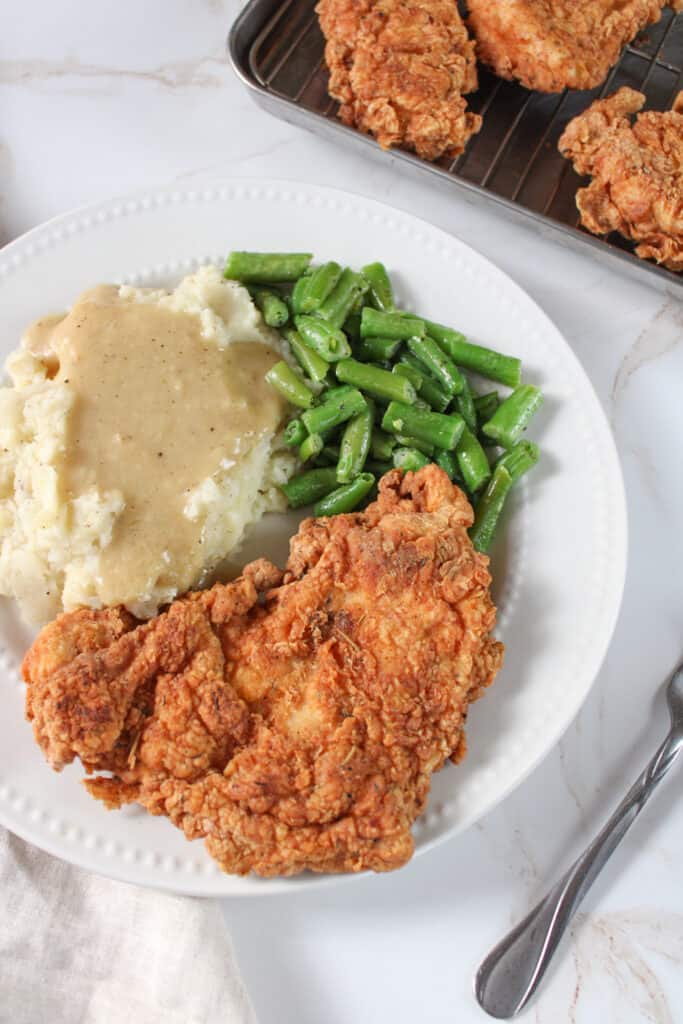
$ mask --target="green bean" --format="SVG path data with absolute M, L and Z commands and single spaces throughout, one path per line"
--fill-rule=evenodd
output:
M 395 355 L 401 345 L 401 341 L 395 339 L 379 337 L 369 337 L 361 340 L 356 348 L 356 353 L 360 359 L 367 361 L 378 361 L 391 360 Z
M 306 375 L 312 380 L 318 383 L 323 383 L 331 365 L 315 351 L 304 343 L 299 333 L 290 327 L 283 331 L 283 335 L 289 344 L 292 353 Z
M 496 411 L 491 419 L 484 423 L 482 430 L 485 436 L 507 448 L 511 448 L 519 438 L 535 413 L 543 402 L 543 397 L 539 388 L 533 385 L 520 385 L 502 403 Z
M 291 403 L 305 409 L 309 408 L 313 404 L 314 394 L 283 359 L 272 366 L 265 376 L 266 381 Z
M 315 504 L 314 509 L 314 515 L 319 517 L 351 512 L 366 496 L 375 484 L 375 480 L 372 474 L 363 472 L 351 482 L 338 487 Z
M 234 251 L 229 254 L 225 265 L 224 277 L 245 283 L 264 284 L 295 281 L 303 275 L 312 260 L 312 253 L 261 253 L 241 251 Z
M 367 283 L 362 277 L 362 281 L 365 289 L 359 293 L 349 315 L 353 315 L 362 316 L 362 310 L 367 303 Z
M 372 305 L 378 310 L 387 312 L 394 310 L 395 306 L 391 282 L 384 265 L 380 262 L 374 262 L 363 267 L 361 273 L 368 283 Z
M 369 452 L 374 419 L 372 407 L 367 406 L 365 410 L 359 413 L 347 422 L 340 444 L 340 453 L 337 468 L 337 479 L 339 483 L 348 483 L 362 472 Z
M 409 352 L 401 348 L 396 366 L 401 367 L 407 367 L 419 376 L 422 382 L 429 372 L 423 363 Z
M 334 396 L 326 393 L 324 402 L 312 409 L 308 409 L 302 416 L 303 421 L 310 433 L 318 433 L 322 434 L 343 423 L 364 409 L 367 404 L 362 394 L 356 388 L 349 388 L 342 395 L 337 392 Z
M 430 337 L 410 338 L 407 342 L 407 346 L 410 351 L 419 361 L 423 363 L 450 396 L 461 394 L 464 389 L 465 383 L 463 376 L 455 365 L 444 353 L 437 343 Z
M 413 408 L 409 405 L 392 401 L 389 405 L 381 423 L 383 429 L 392 433 L 408 434 L 446 450 L 454 450 L 464 428 L 464 422 L 458 414 L 448 415 Z
M 393 366 L 392 372 L 409 380 L 417 392 L 420 392 L 423 384 L 423 376 L 412 367 L 401 361 Z
M 299 447 L 299 456 L 302 462 L 308 461 L 318 456 L 324 448 L 324 441 L 321 435 L 316 433 L 311 433 L 305 439 Z
M 301 419 L 296 418 L 290 421 L 285 428 L 283 435 L 284 443 L 289 447 L 298 447 L 305 439 L 308 433 Z
M 373 364 L 359 362 L 352 359 L 345 359 L 337 364 L 335 370 L 338 379 L 381 399 L 402 401 L 410 405 L 415 401 L 417 396 L 415 390 L 408 380 L 380 368 Z
M 353 310 L 359 296 L 363 295 L 367 289 L 367 284 L 360 275 L 347 268 L 342 273 L 335 287 L 318 308 L 317 312 L 319 316 L 328 322 L 334 327 L 341 328 Z
M 451 400 L 451 396 L 443 389 L 439 383 L 435 381 L 430 377 L 425 377 L 423 384 L 420 390 L 420 396 L 424 398 L 432 409 L 437 412 L 445 412 Z
M 362 310 L 361 321 L 361 334 L 362 338 L 373 337 L 385 337 L 400 340 L 406 340 L 412 337 L 422 337 L 425 333 L 425 323 L 418 318 L 397 313 L 383 312 L 367 306 Z
M 282 297 L 271 290 L 260 286 L 250 286 L 248 290 L 254 302 L 261 313 L 266 324 L 274 328 L 281 328 L 286 324 L 289 318 L 289 309 L 286 302 Z
M 314 503 L 336 488 L 336 467 L 331 467 L 308 470 L 291 478 L 287 483 L 280 486 L 291 508 L 297 508 Z
M 467 380 L 465 378 L 463 391 L 455 398 L 455 407 L 464 420 L 467 428 L 475 434 L 477 430 L 477 415 L 474 403 L 474 396 Z
M 478 439 L 484 448 L 498 447 L 498 442 L 491 439 L 482 432 L 481 425 L 490 420 L 502 402 L 497 391 L 480 396 L 475 397 L 474 403 L 479 427 L 478 432 Z
M 474 406 L 478 420 L 483 423 L 491 419 L 493 415 L 501 403 L 499 395 L 497 391 L 493 391 L 480 395 L 474 397 Z
M 474 523 L 468 532 L 473 545 L 477 551 L 484 553 L 489 549 L 500 516 L 513 483 L 512 478 L 505 466 L 497 466 L 477 504 Z
M 393 469 L 393 463 L 385 461 L 378 461 L 367 459 L 365 466 L 366 470 L 373 473 L 378 478 L 380 478 Z
M 328 363 L 347 358 L 351 355 L 351 350 L 348 340 L 341 330 L 316 317 L 303 315 L 296 317 L 295 323 L 303 342 L 311 348 Z
M 434 445 L 418 438 L 402 434 L 397 434 L 396 439 L 399 446 L 406 448 L 413 448 L 430 457 L 434 455 L 435 449 Z
M 491 349 L 468 342 L 463 334 L 442 325 L 429 321 L 425 321 L 428 335 L 433 338 L 450 357 L 456 365 L 477 373 L 486 378 L 497 381 L 511 388 L 517 387 L 521 379 L 521 361 L 517 358 L 505 355 Z
M 391 458 L 391 454 L 396 445 L 396 439 L 393 435 L 386 433 L 377 427 L 374 427 L 371 440 L 370 451 L 373 458 L 381 462 L 388 462 Z
M 323 401 L 326 402 L 347 395 L 356 389 L 347 384 L 340 384 L 326 388 L 323 395 Z
M 456 457 L 454 452 L 441 450 L 436 454 L 435 461 L 438 466 L 445 471 L 451 481 L 455 480 L 460 478 Z
M 514 482 L 536 465 L 539 459 L 539 448 L 534 442 L 523 440 L 518 442 L 497 461 L 496 466 L 504 465 Z
M 290 296 L 290 304 L 291 310 L 294 316 L 300 315 L 304 312 L 303 303 L 306 296 L 310 279 L 310 274 L 304 274 L 295 283 Z
M 468 492 L 473 495 L 491 477 L 491 469 L 485 452 L 475 435 L 469 428 L 465 427 L 460 438 L 456 451 L 457 462 Z
M 452 398 L 431 375 L 425 365 L 409 353 L 401 353 L 397 366 L 405 367 L 422 380 L 418 389 L 420 396 L 424 398 L 432 409 L 437 412 L 445 412 Z
M 395 468 L 399 468 L 405 471 L 417 471 L 425 466 L 429 464 L 430 459 L 421 452 L 414 448 L 401 447 L 394 450 L 393 455 L 393 464 Z
M 307 286 L 301 300 L 301 313 L 311 313 L 317 311 L 336 286 L 342 274 L 342 267 L 336 262 L 330 261 L 315 268 L 307 280 Z

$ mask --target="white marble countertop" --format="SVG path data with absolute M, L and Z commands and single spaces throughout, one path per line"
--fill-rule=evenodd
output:
M 589 839 L 666 731 L 666 713 L 659 685 L 683 653 L 683 401 L 683 307 L 674 301 L 491 211 L 470 205 L 452 189 L 411 179 L 399 165 L 360 157 L 257 110 L 225 60 L 225 36 L 238 8 L 235 0 L 123 0 L 116 4 L 89 4 L 82 0 L 25 0 L 4 19 L 0 69 L 0 244 L 67 208 L 149 184 L 222 176 L 269 176 L 334 185 L 387 201 L 450 230 L 494 261 L 522 285 L 557 323 L 587 369 L 614 429 L 625 475 L 630 521 L 629 568 L 623 607 L 606 662 L 586 704 L 558 747 L 514 794 L 473 828 L 397 873 L 289 896 L 225 903 L 225 913 L 260 1024 L 400 1024 L 484 1021 L 472 995 L 472 972 L 491 944 L 525 912 Z M 680 773 L 647 810 L 591 893 L 539 998 L 521 1019 L 543 1023 L 672 1024 L 683 1017 L 683 891 L 678 870 L 683 857 L 683 809 L 677 801 Z

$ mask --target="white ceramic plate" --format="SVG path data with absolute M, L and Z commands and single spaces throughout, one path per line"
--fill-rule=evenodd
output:
M 471 339 L 521 356 L 526 380 L 542 385 L 547 400 L 530 433 L 543 445 L 543 463 L 520 487 L 493 558 L 496 599 L 500 609 L 498 634 L 507 644 L 506 664 L 490 692 L 473 708 L 468 729 L 469 754 L 463 766 L 447 768 L 435 778 L 427 812 L 414 828 L 418 853 L 473 823 L 511 791 L 555 744 L 583 702 L 602 662 L 617 616 L 625 576 L 626 520 L 622 479 L 610 432 L 592 387 L 561 335 L 531 299 L 489 262 L 440 229 L 379 203 L 329 189 L 275 182 L 224 182 L 197 190 L 165 188 L 94 206 L 56 219 L 32 231 L 0 252 L 0 307 L 3 311 L 2 358 L 17 345 L 22 330 L 33 317 L 67 307 L 83 289 L 102 281 L 166 286 L 205 261 L 221 262 L 229 249 L 306 250 L 358 266 L 379 258 L 390 268 L 403 304 L 463 330 Z M 9 602 L 0 602 L 0 639 L 3 695 L 0 725 L 0 823 L 64 860 L 119 879 L 197 895 L 251 895 L 322 883 L 320 876 L 268 881 L 222 875 L 199 842 L 190 843 L 167 821 L 135 808 L 110 813 L 85 793 L 77 765 L 55 775 L 45 764 L 23 716 L 23 689 L 17 669 L 31 638 Z M 246 542 L 244 559 L 266 553 L 282 564 L 296 517 L 270 516 Z

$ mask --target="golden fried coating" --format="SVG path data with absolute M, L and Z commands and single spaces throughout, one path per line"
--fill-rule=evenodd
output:
M 330 72 L 329 92 L 341 105 L 339 116 L 345 123 L 375 135 L 382 147 L 409 146 L 423 159 L 432 160 L 444 155 L 454 157 L 462 152 L 470 136 L 480 130 L 481 118 L 468 112 L 463 95 L 478 88 L 474 49 L 454 0 L 321 0 L 316 9 L 326 41 L 325 56 Z
M 79 757 L 89 775 L 88 790 L 112 808 L 136 800 L 154 814 L 166 815 L 192 839 L 204 836 L 209 851 L 226 872 L 289 875 L 308 869 L 328 872 L 395 869 L 407 861 L 414 850 L 410 827 L 425 805 L 432 773 L 464 753 L 464 728 L 468 705 L 493 679 L 502 661 L 502 646 L 489 636 L 496 617 L 489 593 L 488 558 L 475 552 L 466 533 L 473 516 L 466 498 L 436 466 L 428 466 L 416 474 L 393 471 L 382 479 L 378 500 L 361 513 L 306 520 L 293 540 L 285 574 L 263 560 L 249 565 L 240 580 L 186 596 L 153 620 L 139 625 L 126 612 L 82 610 L 62 616 L 43 630 L 24 660 L 28 712 L 38 742 L 55 770 Z
M 628 88 L 622 88 L 608 98 L 594 102 L 585 112 L 572 120 L 559 140 L 558 146 L 563 155 L 572 161 L 578 174 L 590 174 L 594 178 L 587 187 L 579 190 L 576 199 L 582 224 L 595 235 L 616 231 L 638 243 L 635 250 L 640 258 L 651 258 L 675 272 L 683 270 L 683 93 L 679 94 L 673 110 L 664 113 L 651 111 L 640 114 L 632 125 L 630 115 L 640 111 L 645 102 L 644 94 Z
M 478 58 L 504 79 L 516 79 L 529 89 L 553 93 L 568 88 L 585 90 L 599 85 L 619 58 L 622 50 L 648 24 L 658 21 L 667 0 L 495 0 L 468 0 L 469 16 L 468 25 L 476 39 Z M 683 9 L 683 0 L 676 0 L 670 5 L 679 10 Z

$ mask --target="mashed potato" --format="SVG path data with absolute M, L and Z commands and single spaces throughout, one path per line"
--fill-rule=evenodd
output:
M 278 448 L 277 437 L 288 409 L 263 378 L 266 371 L 282 355 L 279 336 L 267 328 L 244 287 L 224 280 L 216 267 L 203 267 L 170 292 L 103 285 L 84 294 L 65 317 L 50 317 L 34 323 L 6 364 L 13 386 L 0 389 L 0 593 L 17 598 L 23 616 L 32 623 L 43 623 L 63 609 L 124 603 L 134 614 L 145 617 L 191 586 L 201 585 L 218 563 L 239 545 L 247 528 L 267 511 L 285 507 L 277 484 L 285 482 L 295 466 L 291 454 Z

